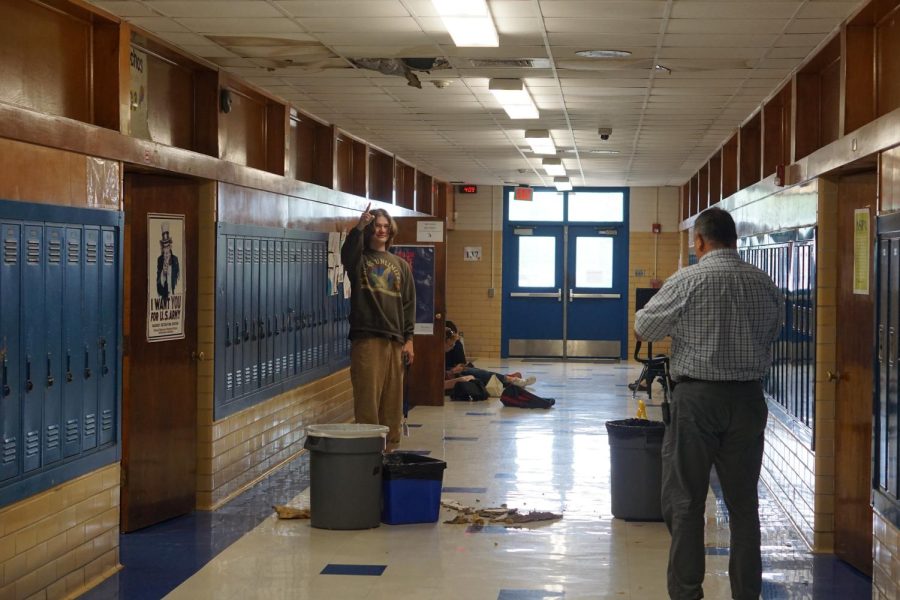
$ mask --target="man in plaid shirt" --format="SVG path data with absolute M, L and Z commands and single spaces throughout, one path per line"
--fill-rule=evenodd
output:
M 652 341 L 672 336 L 671 374 L 676 383 L 671 412 L 662 447 L 662 513 L 672 537 L 668 568 L 668 589 L 671 599 L 692 600 L 703 597 L 702 584 L 705 570 L 704 515 L 711 465 L 715 465 L 729 514 L 731 537 L 729 573 L 733 598 L 759 600 L 761 589 L 760 531 L 757 488 L 762 461 L 767 410 L 761 381 L 771 364 L 771 346 L 780 333 L 784 310 L 784 296 L 766 273 L 742 260 L 736 250 L 737 234 L 733 218 L 724 210 L 710 207 L 698 216 L 694 225 L 694 247 L 700 262 L 677 271 L 636 316 L 635 332 L 638 339 Z

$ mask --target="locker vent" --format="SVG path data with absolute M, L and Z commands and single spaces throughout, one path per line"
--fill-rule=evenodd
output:
M 104 260 L 105 264 L 114 264 L 115 258 L 115 241 L 104 241 Z
M 16 444 L 17 440 L 16 436 L 11 438 L 3 438 L 2 455 L 2 463 L 5 464 L 15 461 L 16 457 Z
M 234 379 L 233 374 L 230 372 L 226 374 L 226 390 L 230 391 L 233 387 Z
M 113 411 L 110 409 L 105 409 L 102 411 L 101 422 L 101 431 L 108 431 L 112 429 L 113 425 Z
M 254 245 L 253 249 L 252 250 L 252 260 L 255 264 L 260 262 L 260 250 L 259 245 Z
M 41 248 L 40 245 L 40 240 L 30 239 L 27 242 L 27 262 L 31 264 L 38 264 L 40 261 Z
M 70 419 L 66 421 L 65 428 L 65 440 L 66 444 L 71 444 L 77 442 L 79 438 L 79 423 L 78 419 Z
M 4 262 L 7 264 L 16 264 L 18 255 L 18 239 L 6 239 L 4 242 Z
M 86 262 L 90 264 L 96 264 L 98 260 L 98 245 L 96 240 L 88 240 L 86 244 Z
M 84 421 L 84 435 L 87 437 L 92 437 L 96 435 L 96 413 L 92 413 L 85 416 Z
M 235 262 L 235 249 L 233 245 L 234 244 L 229 244 L 227 250 L 227 264 L 231 264 Z
M 243 376 L 242 370 L 239 369 L 234 372 L 235 378 L 235 385 L 239 387 L 242 385 Z
M 54 236 L 49 240 L 48 247 L 48 261 L 53 264 L 58 264 L 61 262 L 62 254 L 62 243 L 58 236 Z
M 46 446 L 47 450 L 55 449 L 55 448 L 59 447 L 60 439 L 60 430 L 57 424 L 47 426 L 46 437 Z
M 68 252 L 68 261 L 71 265 L 79 262 L 80 255 L 80 251 L 79 244 L 77 240 L 68 240 L 67 246 Z
M 276 357 L 275 362 L 275 372 L 276 374 L 280 374 L 282 370 L 282 361 L 281 357 Z
M 26 432 L 25 437 L 25 456 L 28 457 L 34 456 L 39 453 L 40 441 L 39 431 L 32 431 L 30 432 Z

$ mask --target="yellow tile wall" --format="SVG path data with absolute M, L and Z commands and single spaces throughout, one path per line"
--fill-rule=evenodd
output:
M 212 184 L 205 188 L 201 202 L 199 230 L 200 248 L 198 347 L 205 359 L 198 364 L 198 431 L 197 508 L 207 510 L 216 508 L 301 452 L 305 436 L 304 429 L 307 424 L 351 421 L 353 414 L 349 369 L 345 369 L 306 385 L 297 388 L 223 419 L 214 422 L 214 364 L 215 254 L 216 228 L 216 188 Z
M 0 598 L 73 598 L 101 582 L 120 568 L 118 559 L 120 467 L 117 463 L 72 480 L 22 501 L 0 509 Z
M 469 358 L 494 358 L 500 356 L 502 279 L 502 188 L 495 186 L 479 186 L 479 193 L 474 195 L 457 194 L 455 206 L 456 214 L 456 228 L 448 232 L 447 247 L 447 318 L 455 322 L 463 333 L 466 351 Z M 482 261 L 464 261 L 464 247 L 480 246 L 482 250 Z M 494 297 L 488 297 L 489 288 L 495 289 Z
M 873 600 L 894 600 L 900 597 L 900 531 L 876 511 L 874 515 L 873 578 Z

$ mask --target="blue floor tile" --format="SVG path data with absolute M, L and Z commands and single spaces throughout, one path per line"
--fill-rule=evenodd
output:
M 365 565 L 343 564 L 329 564 L 319 573 L 323 575 L 340 575 L 363 576 L 378 576 L 382 575 L 387 565 Z
M 705 554 L 709 556 L 726 556 L 730 554 L 729 548 L 711 547 L 705 547 Z
M 487 488 L 483 487 L 448 487 L 446 486 L 442 488 L 442 492 L 447 493 L 467 493 L 482 494 L 486 493 Z

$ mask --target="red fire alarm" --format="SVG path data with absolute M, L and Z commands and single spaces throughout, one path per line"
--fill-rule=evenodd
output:
M 653 223 L 652 226 L 652 233 L 657 234 L 661 233 L 661 224 L 659 223 Z

